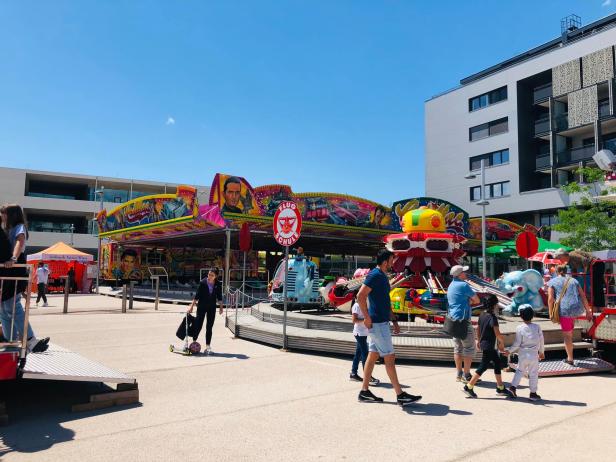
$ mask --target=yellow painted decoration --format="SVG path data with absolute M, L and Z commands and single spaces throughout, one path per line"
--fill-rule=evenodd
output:
M 405 233 L 418 232 L 446 232 L 445 219 L 440 211 L 439 211 L 422 207 L 421 208 L 409 211 L 405 213 L 402 219 L 402 228 Z

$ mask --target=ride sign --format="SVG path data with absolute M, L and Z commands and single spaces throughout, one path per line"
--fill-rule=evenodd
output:
M 279 205 L 274 217 L 273 224 L 274 237 L 278 244 L 287 247 L 291 246 L 296 243 L 299 238 L 301 233 L 302 221 L 300 212 L 296 204 L 291 201 L 282 201 Z

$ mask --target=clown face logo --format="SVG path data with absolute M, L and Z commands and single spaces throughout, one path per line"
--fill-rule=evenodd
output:
M 283 246 L 291 246 L 300 238 L 302 219 L 296 204 L 289 201 L 283 201 L 279 206 L 274 218 L 273 224 L 274 230 L 274 236 L 277 242 Z

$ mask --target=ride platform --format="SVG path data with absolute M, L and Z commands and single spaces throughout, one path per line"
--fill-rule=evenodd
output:
M 546 377 L 572 375 L 594 373 L 609 372 L 614 371 L 615 366 L 612 364 L 599 358 L 591 357 L 574 360 L 574 365 L 572 366 L 560 360 L 545 360 L 539 362 L 539 377 Z M 515 370 L 517 366 L 516 364 L 510 364 L 510 367 Z
M 26 357 L 26 362 L 20 376 L 24 380 L 39 380 L 65 382 L 83 382 L 107 384 L 116 384 L 116 390 L 106 387 L 93 394 L 86 395 L 87 402 L 79 402 L 71 406 L 72 412 L 88 411 L 116 406 L 134 404 L 139 402 L 139 392 L 137 382 L 135 378 L 91 360 L 58 345 L 50 344 L 48 350 L 42 353 L 29 353 Z M 0 401 L 0 425 L 6 425 L 9 421 L 5 403 Z M 83 395 L 79 392 L 80 400 Z
M 27 355 L 25 367 L 22 372 L 22 379 L 51 380 L 94 382 L 121 384 L 136 384 L 136 379 L 127 375 L 84 357 L 76 353 L 55 344 L 49 344 L 48 350 L 42 353 L 31 353 Z
M 287 344 L 290 349 L 328 353 L 351 355 L 355 353 L 356 343 L 352 333 L 353 328 L 350 315 L 343 313 L 326 313 L 316 314 L 287 312 Z M 441 324 L 429 323 L 422 319 L 411 322 L 400 322 L 401 333 L 392 337 L 397 358 L 409 360 L 442 361 L 451 362 L 453 358 L 454 341 L 443 333 Z M 226 320 L 227 327 L 241 338 L 279 346 L 283 346 L 283 335 L 282 331 L 283 313 L 269 304 L 264 303 L 239 311 L 235 325 L 235 313 L 230 310 Z M 561 354 L 565 351 L 560 328 L 547 320 L 536 320 L 543 330 L 546 346 L 546 352 L 553 354 Z M 501 318 L 500 327 L 507 345 L 511 345 L 515 337 L 515 330 L 519 323 L 518 319 Z M 592 344 L 582 340 L 582 328 L 574 330 L 574 347 L 582 355 L 590 355 Z M 474 359 L 477 363 L 481 360 L 481 353 L 477 352 Z

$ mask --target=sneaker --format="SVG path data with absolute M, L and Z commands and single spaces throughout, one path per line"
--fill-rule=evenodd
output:
M 369 384 L 372 386 L 378 386 L 380 384 L 380 380 L 373 377 L 370 378 Z
M 532 401 L 537 401 L 541 400 L 541 396 L 536 393 L 532 392 L 531 392 L 529 396 L 529 399 Z
M 472 398 L 477 398 L 477 394 L 474 391 L 474 390 L 465 385 L 463 388 L 463 392 L 468 396 Z
M 210 354 L 212 353 L 212 350 L 210 345 L 206 345 L 205 354 L 209 355 Z
M 36 306 L 38 309 L 39 305 L 39 302 L 36 302 L 35 304 L 35 308 Z
M 409 394 L 403 391 L 403 392 L 398 395 L 397 396 L 397 403 L 402 406 L 414 403 L 420 400 L 421 400 L 422 396 L 417 396 Z
M 43 302 L 43 307 L 48 307 L 49 306 L 47 302 L 45 302 L 44 304 Z M 38 307 L 38 304 L 37 305 Z
M 508 389 L 504 388 L 501 389 L 497 388 L 496 391 L 497 395 L 499 395 L 509 397 L 513 397 L 513 394 Z
M 351 381 L 362 382 L 363 382 L 363 378 L 356 373 L 354 374 L 350 374 L 349 378 Z
M 31 351 L 33 353 L 41 353 L 47 350 L 49 346 L 48 344 L 49 340 L 49 337 L 48 337 L 38 341 L 34 346 Z
M 363 402 L 383 402 L 383 399 L 374 395 L 370 390 L 361 390 L 358 396 L 358 401 Z
M 459 382 L 464 382 L 464 378 L 462 374 L 458 374 L 456 378 L 456 381 Z
M 512 386 L 508 387 L 508 390 L 511 395 L 511 397 L 516 398 L 517 398 L 517 396 L 516 387 Z

